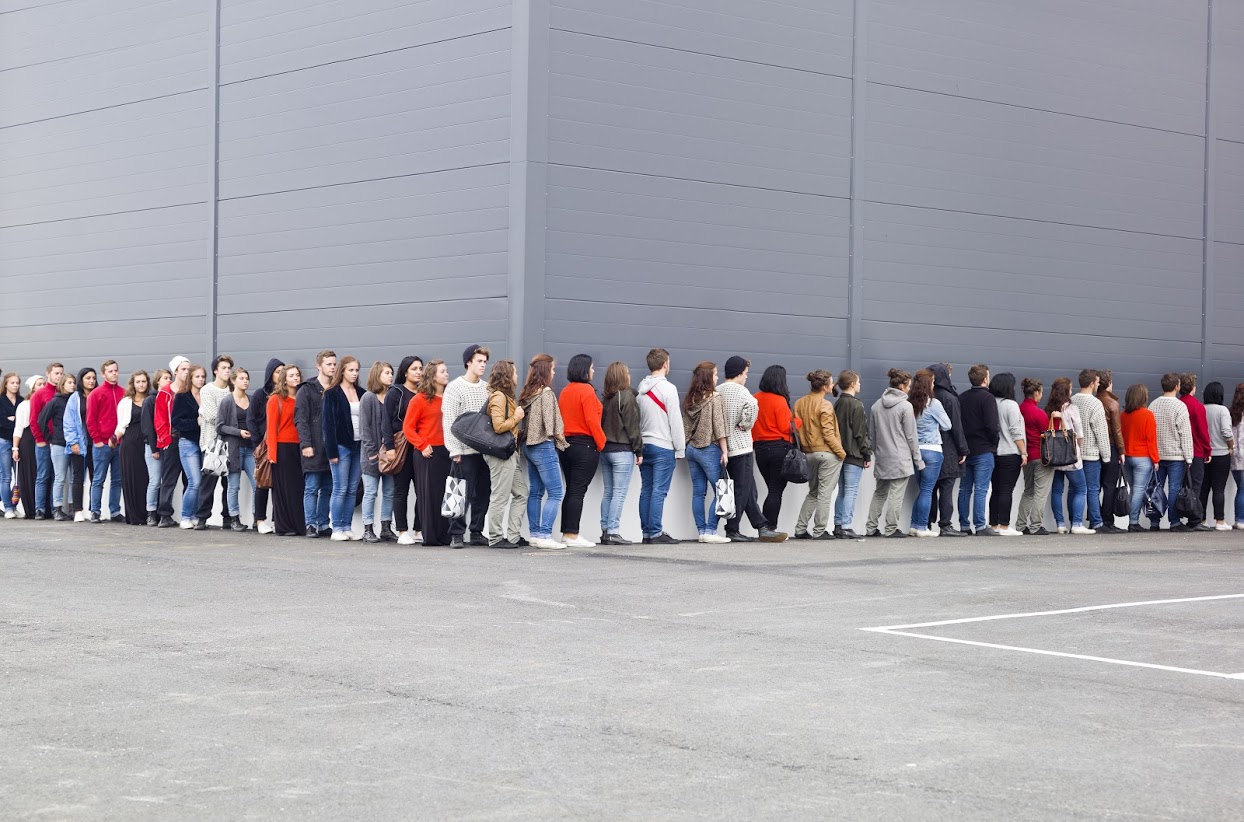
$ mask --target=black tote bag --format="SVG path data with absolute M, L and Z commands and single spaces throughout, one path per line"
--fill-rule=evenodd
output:
M 808 483 L 810 475 L 807 457 L 801 450 L 795 424 L 792 420 L 790 425 L 791 429 L 792 441 L 781 466 L 781 475 L 788 483 L 803 484 Z

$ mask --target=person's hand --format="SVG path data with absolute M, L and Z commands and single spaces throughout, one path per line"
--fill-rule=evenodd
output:
M 155 450 L 152 454 L 153 459 L 158 461 L 160 458 L 160 452 Z
M 643 459 L 642 455 L 637 455 L 635 459 L 635 462 L 636 466 L 642 466 L 643 460 Z
M 251 435 L 248 430 L 242 429 L 240 432 L 240 436 L 245 439 L 251 439 Z
M 395 449 L 390 449 L 383 452 L 388 460 L 392 461 L 395 457 Z M 377 462 L 379 459 L 379 452 L 377 456 Z
M 329 460 L 330 464 L 331 464 L 335 465 L 339 463 L 339 458 L 332 458 Z
M 1025 453 L 1021 455 L 1021 466 L 1022 466 L 1026 465 L 1028 461 L 1028 457 L 1026 453 Z
M 81 455 L 80 445 L 74 444 L 71 448 L 72 453 L 75 455 Z M 1191 464 L 1189 461 L 1189 465 Z
M 870 460 L 866 460 L 863 465 L 863 468 L 867 469 L 867 468 L 871 467 L 871 462 Z
M 103 447 L 105 443 L 99 442 L 94 442 L 92 443 L 94 447 Z
M 516 420 L 522 420 L 525 416 L 525 410 L 520 406 L 515 408 L 514 416 Z
M 14 462 L 20 462 L 21 456 L 15 443 L 15 445 L 12 452 L 13 456 Z
M 306 447 L 301 449 L 302 456 L 306 458 L 310 458 L 314 456 L 314 447 Z
M 723 467 L 728 465 L 728 457 L 726 453 L 722 453 L 720 457 L 720 463 Z
M 434 450 L 432 446 L 428 445 L 427 447 L 420 452 L 425 458 L 430 458 L 433 454 Z
M 966 462 L 967 458 L 965 454 L 964 456 L 960 456 L 959 460 L 959 464 L 962 465 Z
M 452 461 L 456 464 L 459 464 L 461 461 L 461 455 L 452 457 Z M 425 456 L 431 457 L 431 446 L 429 446 L 425 455 Z

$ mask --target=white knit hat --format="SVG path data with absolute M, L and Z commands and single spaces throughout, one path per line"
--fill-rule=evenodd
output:
M 28 393 L 34 390 L 34 385 L 42 376 L 37 374 L 31 376 L 26 379 L 25 384 Z
M 184 363 L 189 363 L 188 358 L 179 355 L 172 358 L 169 363 L 169 371 L 175 374 L 179 366 Z

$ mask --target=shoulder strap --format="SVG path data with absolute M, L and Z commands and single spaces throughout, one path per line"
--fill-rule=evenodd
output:
M 668 413 L 668 409 L 661 399 L 656 395 L 652 389 L 648 390 L 645 395 L 649 397 L 663 412 Z

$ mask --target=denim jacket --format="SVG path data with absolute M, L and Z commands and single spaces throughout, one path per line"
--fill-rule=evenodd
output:
M 82 454 L 86 454 L 91 445 L 83 422 L 81 392 L 75 391 L 68 399 L 62 421 L 66 447 L 79 446 Z
M 916 419 L 917 437 L 921 449 L 927 446 L 937 446 L 937 450 L 941 450 L 942 442 L 941 432 L 950 430 L 952 426 L 951 421 L 940 401 L 936 398 L 932 398 L 922 414 Z

